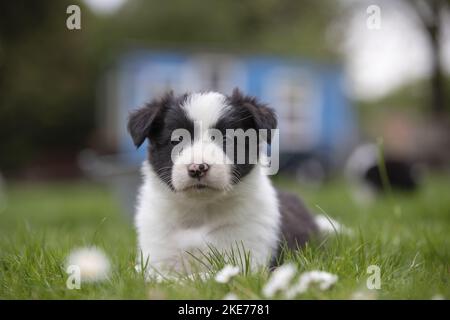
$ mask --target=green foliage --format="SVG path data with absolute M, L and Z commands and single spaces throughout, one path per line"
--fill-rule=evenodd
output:
M 280 53 L 284 54 L 326 58 L 335 57 L 336 51 L 325 40 L 326 30 L 336 11 L 336 4 L 331 1 L 295 0 L 284 0 L 280 1 L 270 0 L 231 1 L 223 0 L 207 2 L 199 0 L 188 1 L 178 0 L 160 2 L 152 1 L 138 0 L 126 7 L 112 22 L 110 26 L 117 38 L 140 42 L 155 47 L 169 47 L 192 48 L 201 47 L 252 52 Z
M 81 30 L 72 32 L 66 28 L 66 7 L 74 1 L 40 1 L 34 4 L 24 0 L 0 2 L 0 169 L 5 170 L 18 169 L 51 150 L 74 153 L 88 144 L 95 132 L 96 110 L 95 99 L 99 81 L 103 73 L 123 51 L 137 47 L 150 47 L 156 49 L 186 50 L 194 48 L 235 52 L 258 52 L 329 58 L 335 57 L 334 47 L 325 42 L 326 29 L 336 8 L 333 1 L 294 0 L 206 1 L 195 0 L 148 1 L 140 0 L 130 1 L 114 16 L 97 16 L 92 14 L 82 1 L 77 2 L 82 7 Z
M 0 169 L 11 169 L 19 167 L 35 156 L 44 153 L 52 148 L 67 150 L 74 148 L 85 142 L 87 135 L 93 130 L 94 120 L 95 69 L 85 47 L 86 33 L 70 31 L 66 28 L 66 9 L 71 1 L 40 1 L 34 4 L 26 0 L 0 3 L 0 140 Z
M 421 80 L 415 81 L 401 87 L 384 97 L 374 101 L 359 101 L 358 104 L 360 114 L 363 122 L 367 122 L 376 115 L 385 114 L 394 111 L 405 111 L 412 115 L 419 117 L 428 114 L 430 111 L 430 83 L 429 79 L 425 79 Z M 446 96 L 450 96 L 450 77 L 445 78 L 445 84 L 444 88 Z M 450 112 L 450 106 L 446 106 L 447 112 Z

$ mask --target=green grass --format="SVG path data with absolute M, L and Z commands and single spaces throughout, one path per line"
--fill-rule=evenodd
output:
M 99 299 L 108 298 L 139 299 L 158 298 L 171 299 L 188 298 L 221 299 L 229 292 L 235 293 L 241 298 L 261 298 L 261 290 L 267 280 L 268 273 L 263 270 L 257 273 L 238 276 L 227 284 L 219 284 L 213 280 L 158 283 L 144 281 L 142 275 L 134 271 L 136 249 L 135 236 L 130 220 L 120 212 L 120 206 L 105 187 L 85 182 L 66 184 L 13 184 L 8 187 L 6 208 L 0 211 L 0 299 Z M 398 194 L 382 199 L 366 207 L 361 207 L 352 201 L 345 184 L 339 181 L 332 182 L 320 189 L 308 189 L 286 179 L 276 179 L 278 185 L 302 195 L 309 207 L 318 212 L 322 210 L 354 231 L 352 236 L 337 236 L 328 238 L 325 242 L 312 243 L 300 252 L 290 254 L 288 258 L 296 263 L 300 271 L 318 269 L 337 274 L 339 279 L 335 286 L 327 291 L 312 290 L 297 298 L 332 299 L 349 299 L 357 291 L 365 290 L 368 266 L 374 264 L 381 268 L 381 287 L 373 296 L 380 299 L 398 299 L 420 298 L 429 299 L 437 294 L 450 298 L 450 185 L 448 177 L 435 177 L 426 181 L 421 191 L 413 196 Z M 72 248 L 89 245 L 95 245 L 103 249 L 111 259 L 113 271 L 108 281 L 95 284 L 82 284 L 80 291 L 66 289 L 65 258 Z M 217 270 L 223 262 L 216 261 L 213 266 Z

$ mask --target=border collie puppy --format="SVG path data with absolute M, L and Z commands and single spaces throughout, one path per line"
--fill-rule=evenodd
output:
M 128 130 L 137 148 L 148 138 L 148 159 L 142 165 L 143 182 L 138 196 L 135 220 L 138 238 L 139 254 L 144 260 L 139 264 L 147 264 L 158 273 L 167 274 L 174 272 L 193 272 L 185 262 L 194 255 L 200 257 L 199 251 L 205 252 L 213 247 L 220 252 L 228 252 L 242 245 L 250 254 L 250 267 L 267 266 L 277 258 L 282 244 L 295 249 L 303 245 L 318 229 L 314 219 L 296 196 L 275 190 L 260 164 L 250 163 L 249 158 L 243 163 L 223 160 L 231 157 L 225 152 L 226 138 L 219 141 L 208 134 L 211 129 L 227 137 L 227 129 L 258 130 L 263 129 L 268 130 L 275 129 L 277 125 L 276 117 L 273 111 L 253 97 L 243 95 L 239 90 L 235 89 L 230 97 L 216 92 L 192 93 L 176 96 L 170 93 L 159 99 L 154 100 L 129 115 Z M 193 138 L 188 142 L 173 136 L 173 132 L 180 129 L 189 132 Z M 183 144 L 174 157 L 174 148 L 179 147 Z M 270 134 L 266 140 L 270 144 Z

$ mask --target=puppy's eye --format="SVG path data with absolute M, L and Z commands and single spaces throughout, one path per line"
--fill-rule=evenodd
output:
M 171 140 L 171 144 L 173 145 L 177 145 L 178 144 L 182 141 L 183 141 L 183 136 L 179 136 L 179 137 L 174 138 L 176 139 Z
M 211 141 L 215 141 L 216 139 L 216 137 L 214 136 L 212 136 L 210 137 Z

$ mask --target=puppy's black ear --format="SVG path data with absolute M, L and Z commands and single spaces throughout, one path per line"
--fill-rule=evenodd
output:
M 253 117 L 256 130 L 262 129 L 269 130 L 277 128 L 277 118 L 275 113 L 273 109 L 268 107 L 264 104 L 258 101 L 259 100 L 255 97 L 245 95 L 236 87 L 229 98 L 230 103 L 235 106 L 239 107 L 246 108 Z M 270 130 L 267 138 L 270 145 Z
M 128 130 L 133 140 L 134 145 L 138 148 L 142 145 L 142 143 L 162 126 L 163 117 L 164 111 L 173 99 L 173 93 L 169 92 L 160 99 L 156 99 L 145 105 L 145 106 L 130 113 L 128 124 Z

